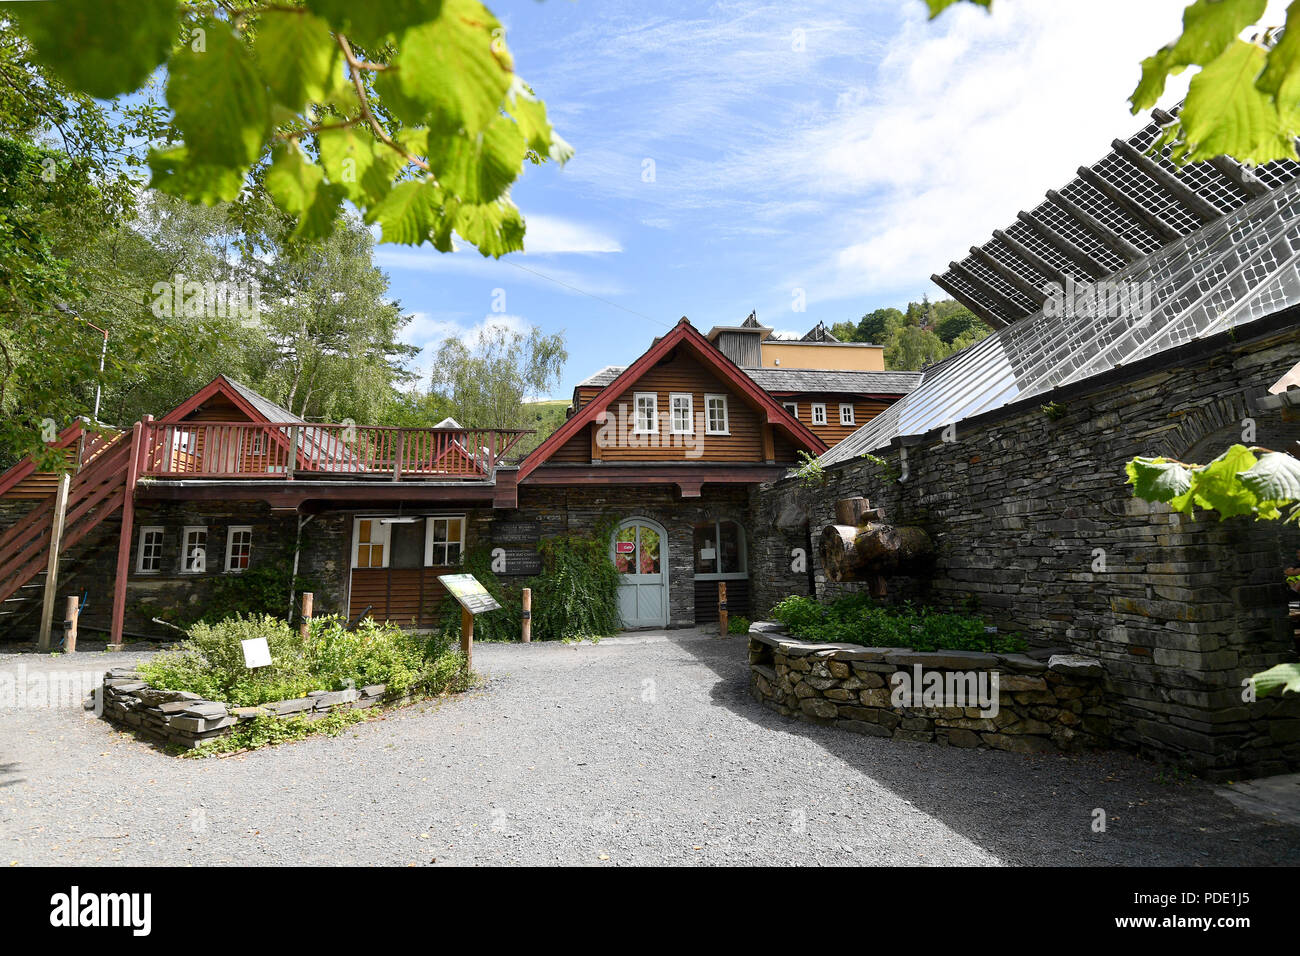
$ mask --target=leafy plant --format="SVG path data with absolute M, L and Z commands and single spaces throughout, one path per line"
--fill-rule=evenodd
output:
M 910 605 L 892 606 L 877 604 L 869 595 L 848 595 L 824 605 L 809 597 L 789 596 L 771 610 L 772 616 L 786 626 L 790 634 L 811 641 L 845 643 L 883 647 L 907 647 L 922 651 L 945 649 L 1003 653 L 1016 653 L 1027 649 L 1027 643 L 1019 636 L 991 633 L 981 618 L 937 611 L 928 608 L 914 609 Z
M 728 634 L 747 634 L 752 623 L 744 616 L 737 615 L 729 617 L 728 624 Z
M 824 469 L 816 457 L 800 449 L 797 454 L 800 465 L 793 473 L 806 485 L 813 486 L 824 485 L 825 479 Z
M 1058 421 L 1066 416 L 1067 410 L 1065 406 L 1059 403 L 1052 401 L 1040 406 L 1040 409 L 1050 421 Z
M 1125 466 L 1129 484 L 1134 485 L 1134 497 L 1168 504 L 1176 511 L 1192 516 L 1197 509 L 1218 511 L 1221 520 L 1238 515 L 1253 515 L 1256 520 L 1283 520 L 1288 523 L 1300 521 L 1300 460 L 1291 455 L 1257 447 L 1248 448 L 1238 444 L 1231 447 L 1207 465 L 1190 465 L 1168 458 L 1135 458 Z M 1260 697 L 1276 692 L 1300 692 L 1300 663 L 1284 662 L 1252 677 L 1256 692 Z M 1284 569 L 1288 586 L 1295 587 L 1300 569 Z
M 158 0 L 64 0 L 9 6 L 41 63 L 77 91 L 103 99 L 135 92 L 159 66 L 167 70 L 166 98 L 178 136 L 151 151 L 152 187 L 206 204 L 235 200 L 250 180 L 262 182 L 281 208 L 295 219 L 298 238 L 321 238 L 330 232 L 346 198 L 381 228 L 383 241 L 417 245 L 428 241 L 441 251 L 451 251 L 453 232 L 492 257 L 523 249 L 524 220 L 508 195 L 525 162 L 567 161 L 573 151 L 551 128 L 545 105 L 516 74 L 501 23 L 477 0 L 412 0 L 400 3 L 344 3 L 336 0 L 272 3 L 232 0 L 213 4 Z
M 305 642 L 287 622 L 268 616 L 234 617 L 214 624 L 198 623 L 189 630 L 189 638 L 179 647 L 159 655 L 140 667 L 147 682 L 161 689 L 187 691 L 237 707 L 301 697 L 314 690 L 340 690 L 347 687 L 384 683 L 390 691 L 435 694 L 466 689 L 471 678 L 464 670 L 464 660 L 448 639 L 419 637 L 390 624 L 365 619 L 352 631 L 341 618 L 327 616 L 313 619 Z M 241 641 L 265 637 L 271 653 L 272 665 L 249 670 L 244 663 Z
M 313 735 L 339 736 L 346 728 L 379 714 L 378 708 L 361 709 L 336 709 L 320 716 L 291 715 L 285 716 L 260 715 L 235 725 L 229 734 L 202 742 L 197 748 L 181 751 L 180 755 L 189 758 L 201 758 L 224 753 L 238 753 L 266 746 L 301 740 Z

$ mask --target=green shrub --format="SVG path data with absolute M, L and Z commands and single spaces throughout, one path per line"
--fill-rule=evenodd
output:
M 506 585 L 491 569 L 491 558 L 488 549 L 476 549 L 467 554 L 463 570 L 474 575 L 503 607 L 475 617 L 475 640 L 519 641 L 522 617 L 521 587 L 530 587 L 533 595 L 532 636 L 534 640 L 577 640 L 608 636 L 621 630 L 617 596 L 619 576 L 609 556 L 611 525 L 603 525 L 593 537 L 571 535 L 545 539 L 539 546 L 543 571 L 519 585 Z M 441 633 L 449 639 L 460 637 L 460 606 L 448 598 L 442 608 Z
M 383 683 L 392 691 L 435 694 L 466 689 L 472 677 L 465 673 L 463 658 L 446 637 L 420 637 L 391 624 L 365 619 L 352 631 L 343 619 L 328 616 L 313 619 L 306 641 L 285 621 L 265 615 L 233 618 L 213 624 L 200 622 L 191 627 L 187 641 L 141 666 L 146 681 L 162 689 L 188 691 L 235 706 L 250 706 L 277 700 L 299 698 L 314 690 L 340 690 L 347 687 Z M 266 637 L 273 664 L 252 670 L 244 666 L 241 640 Z
M 752 623 L 747 618 L 737 615 L 729 618 L 728 625 L 728 633 L 733 634 L 747 634 Z
M 811 641 L 847 643 L 883 647 L 907 647 L 922 651 L 944 650 L 966 650 L 1003 653 L 1021 652 L 1028 646 L 1020 636 L 988 633 L 984 620 L 980 617 L 936 611 L 929 608 L 914 609 L 909 603 L 899 606 L 880 605 L 867 595 L 856 594 L 839 598 L 825 605 L 807 597 L 789 596 L 771 610 L 773 618 L 785 625 L 790 634 Z

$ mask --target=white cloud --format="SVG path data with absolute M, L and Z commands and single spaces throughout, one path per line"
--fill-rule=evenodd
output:
M 417 375 L 419 388 L 427 388 L 433 360 L 438 348 L 449 339 L 459 339 L 472 349 L 489 329 L 502 328 L 512 332 L 528 333 L 532 325 L 523 316 L 504 313 L 491 313 L 476 321 L 464 313 L 439 313 L 415 312 L 399 336 L 404 343 L 418 347 L 421 351 L 408 362 L 408 368 Z
M 624 249 L 618 240 L 591 226 L 553 216 L 533 213 L 526 216 L 525 254 L 590 253 L 621 253 Z

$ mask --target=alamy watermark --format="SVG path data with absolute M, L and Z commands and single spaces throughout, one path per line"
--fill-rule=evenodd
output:
M 1117 280 L 1092 283 L 1077 283 L 1068 277 L 1065 284 L 1049 283 L 1045 288 L 1047 296 L 1043 309 L 1044 317 L 1056 319 L 1129 319 L 1138 327 L 1145 325 L 1152 310 L 1155 284 L 1150 282 Z
M 33 709 L 84 708 L 87 698 L 93 699 L 93 716 L 101 716 L 103 708 L 102 675 L 96 671 L 74 670 L 29 671 L 24 663 L 19 663 L 13 670 L 0 670 L 0 709 Z
M 256 322 L 261 312 L 260 286 L 255 280 L 241 281 L 197 281 L 177 272 L 170 281 L 157 281 L 151 290 L 154 298 L 150 308 L 157 318 L 233 318 L 243 320 L 245 324 Z
M 940 708 L 944 707 L 979 708 L 980 717 L 994 718 L 1000 711 L 999 694 L 1000 674 L 996 671 L 948 671 L 926 670 L 916 663 L 910 671 L 899 669 L 890 678 L 891 690 L 890 701 L 894 708 Z

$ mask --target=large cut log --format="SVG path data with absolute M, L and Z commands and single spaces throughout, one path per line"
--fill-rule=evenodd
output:
M 924 562 L 933 552 L 933 544 L 928 534 L 920 527 L 891 525 L 880 521 L 867 520 L 863 525 L 828 525 L 823 530 L 820 543 L 821 561 L 827 577 L 833 582 L 872 581 L 874 594 L 881 584 L 876 579 L 889 572 L 906 571 Z

